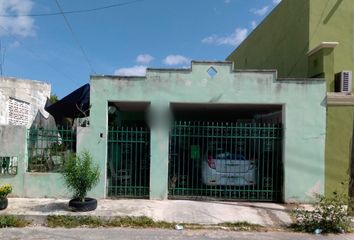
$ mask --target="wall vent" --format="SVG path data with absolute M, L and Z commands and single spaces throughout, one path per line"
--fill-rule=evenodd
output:
M 26 126 L 29 122 L 31 108 L 30 110 L 30 104 L 26 102 L 13 98 L 10 97 L 9 100 L 8 109 L 9 115 L 9 119 L 8 121 L 9 125 L 22 125 Z
M 211 76 L 211 78 L 215 77 L 216 73 L 217 75 L 217 71 L 214 67 L 210 67 L 207 71 L 207 72 L 210 78 Z
M 336 92 L 351 93 L 352 91 L 352 71 L 342 71 L 336 74 L 335 75 L 335 90 Z

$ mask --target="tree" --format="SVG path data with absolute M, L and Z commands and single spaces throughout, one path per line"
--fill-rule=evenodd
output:
M 56 94 L 52 94 L 50 97 L 50 102 L 53 104 L 57 102 L 59 100 L 57 95 Z

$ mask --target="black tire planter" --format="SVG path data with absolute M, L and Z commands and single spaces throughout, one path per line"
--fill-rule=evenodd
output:
M 0 198 L 0 210 L 6 209 L 8 205 L 8 200 L 5 196 L 4 198 Z
M 74 199 L 71 199 L 69 202 L 69 207 L 72 211 L 79 212 L 83 212 L 92 211 L 96 209 L 97 207 L 97 200 L 93 198 L 85 198 L 85 201 L 83 202 L 78 198 Z

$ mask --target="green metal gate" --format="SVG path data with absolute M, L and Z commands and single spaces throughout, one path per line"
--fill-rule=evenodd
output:
M 69 128 L 48 129 L 38 128 L 30 128 L 27 132 L 28 158 L 28 172 L 61 172 L 65 162 L 71 155 L 76 152 L 76 131 Z
M 109 129 L 108 136 L 108 159 L 107 164 L 108 196 L 115 197 L 124 197 L 145 198 L 149 197 L 150 151 L 150 130 L 142 127 L 118 127 Z
M 244 200 L 253 201 L 281 201 L 282 179 L 282 163 L 281 159 L 282 129 L 280 124 L 239 123 L 225 122 L 175 122 L 171 129 L 170 136 L 169 167 L 169 198 L 178 199 L 203 199 L 207 198 Z

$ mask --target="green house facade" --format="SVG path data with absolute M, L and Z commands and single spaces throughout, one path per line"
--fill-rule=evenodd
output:
M 253 156 L 264 163 L 256 165 L 258 169 L 266 169 L 279 174 L 270 180 L 280 194 L 278 201 L 310 201 L 313 193 L 323 192 L 324 176 L 325 108 L 325 81 L 318 79 L 278 79 L 276 71 L 234 71 L 231 64 L 227 62 L 192 62 L 191 69 L 148 69 L 145 77 L 91 76 L 91 95 L 90 126 L 82 129 L 79 144 L 79 150 L 89 149 L 102 170 L 100 182 L 95 191 L 102 197 L 116 196 L 128 191 L 134 195 L 136 191 L 145 194 L 142 188 L 148 187 L 148 198 L 153 199 L 163 199 L 193 195 L 205 195 L 218 198 L 227 191 L 223 198 L 254 200 L 276 200 L 261 194 L 265 192 L 256 185 L 233 188 L 216 186 L 203 189 L 211 190 L 211 196 L 194 187 L 187 187 L 188 183 L 201 181 L 196 175 L 184 176 L 182 189 L 175 186 L 173 168 L 174 157 L 179 161 L 186 159 L 194 164 L 188 167 L 193 172 L 198 172 L 197 163 L 204 153 L 202 140 L 194 141 L 197 135 L 202 136 L 201 129 L 213 129 L 203 135 L 209 145 L 212 141 L 237 146 L 241 138 L 236 135 L 241 134 L 247 145 L 247 153 L 242 153 L 249 158 Z M 259 128 L 271 126 L 265 123 L 257 125 L 255 117 L 260 116 L 269 120 L 276 115 L 279 122 L 279 135 L 273 134 L 276 129 L 264 134 L 258 134 Z M 136 187 L 141 178 L 133 176 L 142 174 L 142 156 L 146 156 L 146 150 L 142 150 L 142 146 L 146 146 L 146 141 L 149 141 L 149 182 Z M 270 135 L 273 140 L 277 136 L 279 148 L 277 152 L 278 165 L 266 163 L 277 158 L 258 144 Z M 113 175 L 120 171 L 125 177 L 120 176 L 120 184 L 132 186 L 132 188 L 115 190 L 111 187 Z M 135 169 L 124 163 L 124 156 L 129 156 L 127 163 L 133 159 L 139 159 Z M 110 129 L 114 121 L 117 125 L 124 125 L 120 130 Z M 233 126 L 242 126 L 238 132 L 227 132 Z M 214 130 L 222 128 L 223 143 L 219 142 L 220 131 Z M 122 143 L 117 148 L 109 147 L 116 142 Z M 116 156 L 118 160 L 111 165 L 109 161 Z M 114 120 L 111 113 L 115 111 L 119 112 Z M 148 129 L 150 137 L 145 138 L 146 131 L 140 129 Z M 126 174 L 130 167 L 134 174 Z M 241 194 L 232 195 L 231 190 Z M 251 130 L 245 135 L 246 128 Z M 257 140 L 253 140 L 251 136 L 256 136 Z M 145 111 L 145 118 L 140 114 Z M 177 119 L 183 122 L 176 124 Z M 174 150 L 177 144 L 180 149 Z M 133 144 L 126 147 L 128 142 Z M 136 126 L 143 127 L 137 130 Z
M 169 199 L 207 199 L 282 202 L 307 202 L 313 200 L 313 193 L 324 193 L 325 170 L 326 82 L 322 79 L 292 78 L 279 78 L 275 70 L 234 70 L 231 62 L 192 62 L 190 69 L 148 69 L 145 77 L 129 77 L 102 75 L 90 76 L 90 120 L 75 129 L 65 130 L 27 129 L 23 126 L 0 125 L 0 136 L 1 183 L 11 183 L 14 188 L 12 196 L 25 197 L 70 197 L 71 193 L 66 190 L 60 168 L 69 152 L 89 151 L 100 169 L 100 182 L 88 195 L 99 198 L 146 198 L 162 200 Z M 10 168 L 4 167 L 9 162 Z

